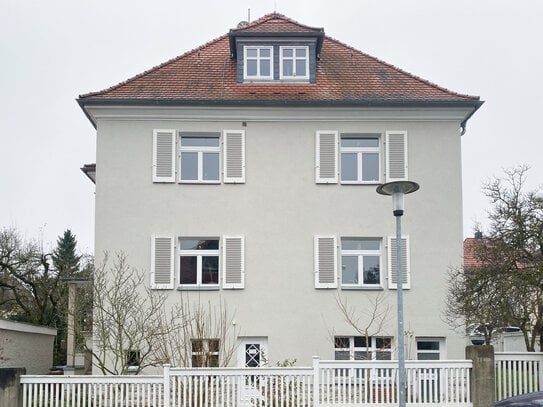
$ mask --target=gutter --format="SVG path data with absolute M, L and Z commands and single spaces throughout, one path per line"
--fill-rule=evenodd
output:
M 480 107 L 485 102 L 478 100 L 424 100 L 408 99 L 404 100 L 398 99 L 357 99 L 334 101 L 310 100 L 216 100 L 194 99 L 131 99 L 109 98 L 93 98 L 91 97 L 75 99 L 91 123 L 96 129 L 96 123 L 85 107 L 90 106 L 201 106 L 250 107 L 358 107 L 425 107 L 448 108 L 460 107 L 473 109 L 469 115 L 461 122 L 462 134 L 465 133 L 466 124 L 468 120 Z

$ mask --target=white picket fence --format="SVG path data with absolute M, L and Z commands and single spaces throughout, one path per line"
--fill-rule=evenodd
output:
M 496 369 L 496 399 L 499 400 L 518 395 L 543 390 L 543 353 L 535 352 L 496 352 L 494 357 Z
M 164 367 L 164 374 L 160 376 L 22 376 L 23 394 L 23 407 L 212 407 L 216 406 L 233 407 L 255 406 L 286 407 L 318 407 L 375 404 L 381 406 L 397 404 L 397 361 L 322 361 L 315 357 L 311 368 L 227 368 L 205 369 Z M 442 405 L 471 406 L 470 373 L 472 365 L 470 361 L 406 361 L 406 391 L 407 403 L 413 405 Z

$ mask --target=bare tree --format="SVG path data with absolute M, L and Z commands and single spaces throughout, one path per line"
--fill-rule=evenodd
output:
M 504 281 L 496 278 L 496 269 L 490 266 L 482 266 L 474 268 L 466 269 L 462 267 L 449 269 L 448 290 L 444 314 L 445 320 L 451 328 L 465 332 L 467 326 L 473 325 L 477 327 L 477 332 L 483 335 L 486 344 L 490 344 L 496 328 L 505 326 L 507 304 L 503 303 L 505 286 Z
M 367 300 L 368 306 L 361 308 L 350 304 L 346 298 L 343 298 L 338 294 L 336 298 L 336 302 L 347 324 L 352 327 L 355 331 L 366 339 L 366 343 L 370 343 L 370 337 L 380 335 L 384 336 L 384 329 L 389 319 L 390 305 L 386 300 L 384 293 L 380 293 L 375 297 Z M 366 357 L 371 359 L 371 355 L 367 354 Z
M 236 353 L 237 347 L 236 341 L 240 329 L 235 322 L 235 313 L 229 313 L 224 301 L 220 300 L 215 305 L 211 302 L 203 303 L 197 297 L 195 301 L 185 298 L 176 307 L 176 314 L 183 316 L 184 322 L 177 330 L 172 332 L 155 350 L 161 354 L 161 359 L 165 362 L 176 366 L 191 367 L 207 367 L 228 366 Z
M 147 286 L 142 272 L 129 266 L 124 253 L 118 253 L 110 266 L 107 253 L 102 264 L 95 269 L 93 275 L 93 345 L 91 350 L 94 364 L 105 374 L 125 374 L 130 368 L 136 373 L 149 366 L 160 364 L 162 360 L 157 359 L 155 351 L 157 345 L 166 340 L 172 333 L 181 328 L 185 318 L 175 312 L 167 313 L 165 309 L 166 296 L 162 291 L 152 290 Z
M 101 265 L 93 271 L 93 345 L 91 351 L 94 364 L 105 374 L 124 374 L 128 371 L 136 374 L 150 366 L 160 366 L 167 363 L 176 366 L 199 366 L 204 367 L 228 365 L 236 349 L 237 328 L 234 322 L 234 315 L 229 314 L 223 301 L 214 306 L 211 302 L 203 304 L 199 301 L 192 302 L 186 299 L 169 308 L 167 302 L 167 294 L 163 291 L 150 289 L 146 281 L 144 273 L 129 266 L 126 256 L 122 253 L 118 253 L 112 262 L 107 254 Z
M 65 295 L 65 287 L 62 283 L 63 274 L 52 266 L 51 254 L 43 251 L 41 245 L 34 241 L 24 241 L 15 229 L 1 229 L 0 234 L 0 292 L 0 309 L 4 315 L 18 320 L 42 325 L 55 326 L 55 322 L 63 310 Z
M 497 329 L 511 324 L 519 327 L 523 332 L 527 351 L 534 351 L 536 338 L 540 337 L 540 349 L 543 349 L 542 335 L 543 329 L 543 192 L 540 187 L 526 192 L 526 181 L 529 168 L 526 164 L 505 171 L 503 178 L 496 177 L 483 184 L 483 191 L 492 204 L 489 213 L 490 226 L 486 237 L 476 244 L 474 252 L 477 265 L 468 269 L 452 270 L 449 274 L 449 292 L 447 303 L 446 318 L 451 326 L 458 327 L 460 322 L 480 324 L 484 331 L 486 343 L 490 343 L 491 333 Z

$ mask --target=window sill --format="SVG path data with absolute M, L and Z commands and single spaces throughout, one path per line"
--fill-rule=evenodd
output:
M 281 85 L 296 84 L 294 85 L 306 84 L 310 85 L 311 84 L 309 78 L 305 79 L 279 79 L 281 80 L 273 79 L 257 79 L 259 80 L 245 79 L 243 80 L 242 84 L 264 84 L 277 85 Z
M 340 184 L 345 185 L 368 185 L 372 186 L 381 184 L 381 182 L 379 181 L 369 181 L 365 182 L 351 181 L 340 181 Z
M 343 286 L 342 284 L 341 289 L 344 290 L 357 290 L 376 291 L 384 291 L 384 288 L 381 286 Z
M 272 78 L 243 78 L 243 83 L 252 84 L 272 83 L 277 82 Z
M 218 285 L 179 285 L 177 288 L 178 291 L 216 291 L 220 290 L 220 286 Z
M 190 184 L 195 185 L 199 184 L 210 185 L 217 185 L 221 184 L 221 181 L 218 180 L 214 181 L 193 181 L 185 180 L 181 180 L 180 179 L 179 184 Z

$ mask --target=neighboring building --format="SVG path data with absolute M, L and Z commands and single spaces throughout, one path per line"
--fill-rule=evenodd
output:
M 442 318 L 448 268 L 462 264 L 462 204 L 461 139 L 467 121 L 482 103 L 479 98 L 454 93 L 403 71 L 325 35 L 323 29 L 308 27 L 274 12 L 109 89 L 80 96 L 78 103 L 97 130 L 96 181 L 96 256 L 99 263 L 103 252 L 124 251 L 132 267 L 148 270 L 150 287 L 167 293 L 169 307 L 185 299 L 224 304 L 235 313 L 239 349 L 237 365 L 251 365 L 297 358 L 297 365 L 309 365 L 314 354 L 326 359 L 371 358 L 396 358 L 396 322 L 395 227 L 391 199 L 376 194 L 378 184 L 395 180 L 414 180 L 422 186 L 419 192 L 409 196 L 403 221 L 405 325 L 407 329 L 407 358 L 464 358 L 465 339 L 449 329 Z M 391 309 L 379 330 L 374 323 L 368 339 L 346 323 L 336 300 L 338 296 L 359 309 L 361 326 L 367 325 L 375 303 Z M 222 345 L 211 338 L 202 347 L 211 351 Z
M 0 319 L 0 368 L 26 368 L 26 374 L 47 374 L 53 363 L 53 359 L 54 341 L 57 333 L 56 329 L 48 327 Z
M 524 336 L 519 327 L 509 325 L 509 326 L 495 328 L 492 332 L 492 344 L 497 352 L 526 352 L 526 345 Z M 484 265 L 477 253 L 478 249 L 486 247 L 493 242 L 488 238 L 483 236 L 482 232 L 478 231 L 470 238 L 465 238 L 463 244 L 463 269 L 468 272 Z M 481 323 L 473 323 L 468 326 L 466 336 L 468 344 L 484 344 L 484 332 Z

